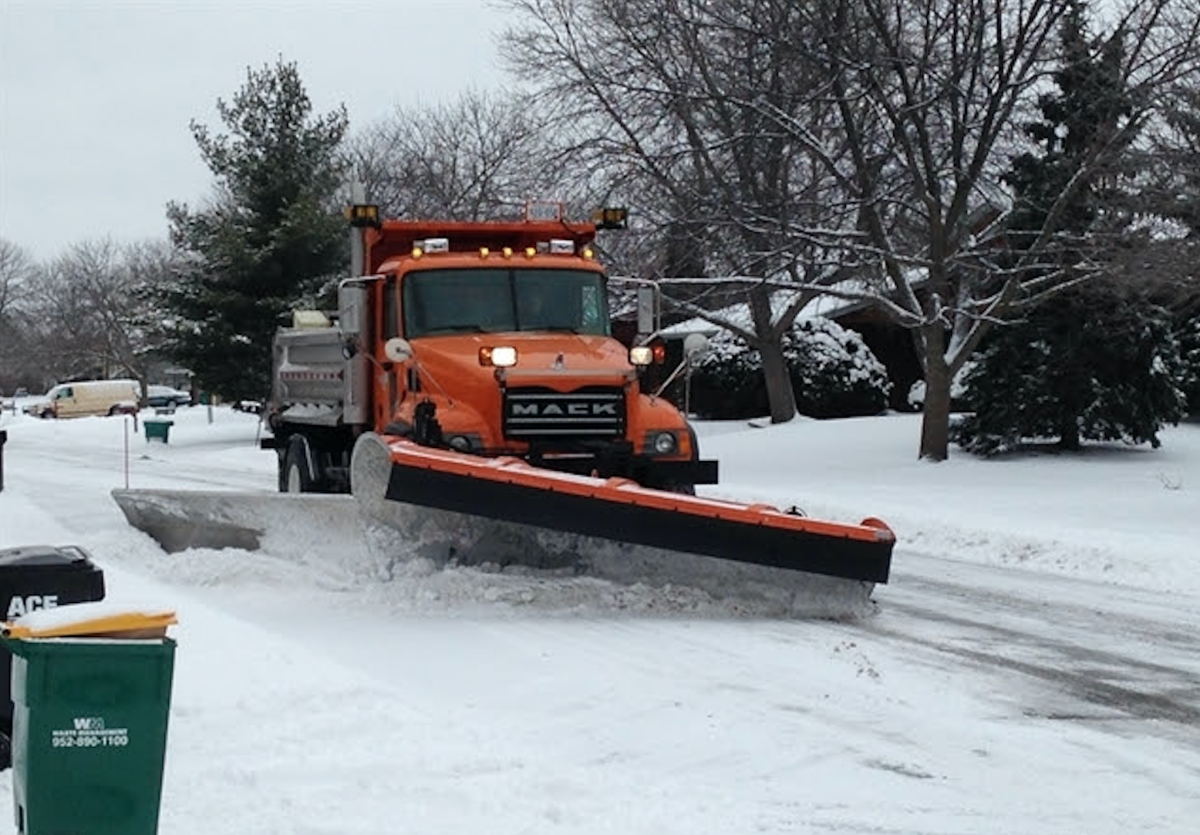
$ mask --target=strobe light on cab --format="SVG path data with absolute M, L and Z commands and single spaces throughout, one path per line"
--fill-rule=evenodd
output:
M 412 254 L 414 258 L 419 258 L 426 254 L 446 253 L 449 252 L 449 242 L 448 238 L 428 238 L 422 241 L 415 241 L 413 247 Z
M 512 346 L 496 346 L 492 347 L 480 347 L 478 355 L 480 366 L 502 368 L 515 366 L 517 361 L 517 349 Z

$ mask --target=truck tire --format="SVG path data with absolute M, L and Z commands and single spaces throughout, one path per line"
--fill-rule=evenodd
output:
M 694 484 L 678 483 L 666 483 L 662 489 L 668 492 L 684 495 L 688 495 L 692 496 L 696 495 Z
M 311 458 L 307 441 L 301 436 L 295 436 L 291 440 L 282 459 L 279 480 L 280 492 L 295 493 L 309 493 L 317 491 L 315 475 L 312 471 Z

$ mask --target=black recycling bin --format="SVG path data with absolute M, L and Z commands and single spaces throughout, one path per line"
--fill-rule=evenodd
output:
M 83 549 L 75 546 L 51 546 L 40 545 L 0 549 L 0 613 L 4 613 L 2 620 L 11 621 L 32 610 L 57 607 L 65 604 L 101 601 L 105 593 L 103 574 Z M 11 695 L 12 654 L 0 645 L 0 762 L 0 770 L 10 767 L 9 740 L 12 734 L 13 706 Z

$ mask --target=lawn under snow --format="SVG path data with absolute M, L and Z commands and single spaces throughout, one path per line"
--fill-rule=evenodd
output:
M 1186 833 L 1200 811 L 1200 732 L 1188 718 L 1200 691 L 1200 601 L 1200 424 L 1166 429 L 1161 450 L 1104 444 L 1070 457 L 1043 450 L 984 461 L 959 454 L 939 465 L 916 460 L 920 417 L 907 415 L 755 428 L 742 422 L 698 425 L 703 453 L 721 460 L 722 482 L 711 494 L 801 507 L 811 515 L 851 521 L 878 515 L 897 531 L 892 582 L 875 590 L 879 613 L 859 623 L 790 620 L 690 589 L 615 585 L 592 578 L 415 567 L 380 577 L 298 517 L 294 545 L 278 553 L 196 550 L 170 555 L 126 524 L 108 492 L 122 486 L 273 490 L 274 454 L 256 449 L 257 419 L 222 408 L 178 410 L 169 444 L 149 443 L 127 418 L 43 421 L 5 412 L 4 489 L 0 494 L 0 546 L 79 544 L 104 568 L 110 602 L 176 610 L 178 650 L 160 829 L 162 835 L 375 835 L 383 833 L 947 833 Z M 0 832 L 11 818 L 11 771 L 0 775 Z M 1147 701 L 1125 697 L 1144 682 L 1158 682 Z

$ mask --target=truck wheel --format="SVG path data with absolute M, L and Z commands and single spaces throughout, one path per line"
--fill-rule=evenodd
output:
M 663 484 L 661 488 L 664 491 L 684 495 L 695 495 L 695 486 L 692 484 L 667 482 Z
M 280 492 L 293 493 L 310 493 L 316 491 L 315 478 L 311 468 L 307 442 L 301 437 L 295 437 L 291 441 L 283 458 L 280 476 Z

